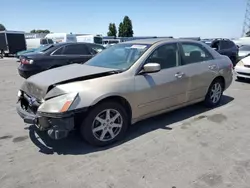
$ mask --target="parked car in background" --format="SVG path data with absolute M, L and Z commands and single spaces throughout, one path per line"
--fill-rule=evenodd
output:
M 63 43 L 68 42 L 66 43 L 73 42 L 77 42 L 77 39 L 75 34 L 61 33 L 50 33 L 46 35 L 45 38 L 50 39 L 52 39 L 54 43 Z
M 76 36 L 77 42 L 80 42 L 93 43 L 102 45 L 103 43 L 103 37 L 99 35 L 78 35 Z
M 23 118 L 25 123 L 34 124 L 42 131 L 46 131 L 51 138 L 56 139 L 60 139 L 66 137 L 71 130 L 78 129 L 84 139 L 92 145 L 101 146 L 108 145 L 123 138 L 129 125 L 146 118 L 192 104 L 203 101 L 206 106 L 213 107 L 217 106 L 220 102 L 224 91 L 229 87 L 232 82 L 233 77 L 232 70 L 232 64 L 229 58 L 221 55 L 203 43 L 192 40 L 160 39 L 145 39 L 120 43 L 106 49 L 94 57 L 84 64 L 75 64 L 54 69 L 40 73 L 31 77 L 24 82 L 18 94 L 17 112 Z
M 21 51 L 16 54 L 16 58 L 20 59 L 21 57 L 30 53 L 34 53 L 39 52 L 45 49 L 46 49 L 49 44 L 45 45 L 41 45 L 40 47 L 26 50 Z
M 94 56 L 95 55 L 104 49 L 106 49 L 101 45 L 94 44 L 88 43 L 57 43 L 59 44 L 54 44 L 46 46 L 44 49 L 37 51 L 39 52 L 33 53 L 23 54 L 20 58 L 20 64 L 18 68 L 18 71 L 21 77 L 27 78 L 33 75 L 46 70 L 74 63 L 84 63 Z
M 215 39 L 210 43 L 210 47 L 214 49 L 219 53 L 222 55 L 228 56 L 231 60 L 234 66 L 235 66 L 236 62 L 237 64 L 238 54 L 239 50 L 237 45 L 232 41 L 228 39 Z
M 250 79 L 250 56 L 248 56 L 242 59 L 236 64 L 235 68 L 235 72 L 238 80 Z
M 239 45 L 238 59 L 238 61 L 244 58 L 249 55 L 250 55 L 250 45 L 241 45 L 240 47 Z
M 41 45 L 54 44 L 54 41 L 52 39 L 44 38 L 33 38 L 29 39 L 26 39 L 27 49 L 27 50 L 39 48 Z

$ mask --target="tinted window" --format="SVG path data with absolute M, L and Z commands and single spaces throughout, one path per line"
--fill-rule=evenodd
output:
M 65 46 L 63 53 L 63 54 L 68 55 L 85 55 L 89 54 L 85 46 L 86 45 L 75 44 L 77 45 L 69 45 Z
M 54 51 L 53 55 L 62 55 L 62 54 L 64 47 L 60 47 L 60 48 L 55 51 Z
M 179 56 L 177 44 L 168 44 L 164 45 L 155 50 L 152 55 L 148 58 L 147 63 L 158 63 L 161 65 L 161 69 L 169 68 L 178 66 L 178 62 Z
M 236 46 L 234 42 L 230 41 L 228 43 L 230 48 L 235 47 Z
M 40 42 L 40 44 L 48 44 L 47 39 L 41 39 Z
M 46 39 L 48 40 L 48 44 L 53 44 L 54 43 L 52 39 Z
M 220 49 L 226 49 L 231 48 L 230 42 L 228 41 L 220 41 Z
M 94 43 L 98 44 L 102 44 L 102 37 L 94 37 Z
M 202 46 L 198 44 L 190 43 L 182 43 L 183 53 L 184 59 L 184 64 L 190 64 L 205 61 L 213 59 L 212 55 Z
M 105 49 L 104 47 L 100 45 L 88 44 L 88 47 L 91 54 L 93 55 L 98 53 Z

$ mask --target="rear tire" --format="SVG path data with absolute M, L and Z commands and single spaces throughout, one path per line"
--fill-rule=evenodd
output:
M 109 101 L 105 102 L 103 102 L 95 106 L 89 111 L 80 128 L 80 130 L 82 138 L 92 145 L 97 146 L 106 146 L 114 143 L 122 139 L 125 135 L 130 121 L 128 117 L 128 115 L 123 107 L 123 106 L 118 103 Z
M 223 90 L 224 88 L 223 83 L 221 79 L 215 79 L 211 84 L 209 88 L 204 101 L 205 105 L 206 106 L 211 108 L 214 107 L 218 106 L 221 100 L 221 98 L 223 94 Z

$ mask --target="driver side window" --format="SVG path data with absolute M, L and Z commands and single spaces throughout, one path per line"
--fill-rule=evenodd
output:
M 178 66 L 179 56 L 178 48 L 177 43 L 172 43 L 170 44 L 166 44 L 157 48 L 150 56 L 147 61 L 147 63 L 158 63 L 161 65 L 161 69 L 165 69 L 174 67 Z

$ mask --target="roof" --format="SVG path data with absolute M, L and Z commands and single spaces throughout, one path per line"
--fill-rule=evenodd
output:
M 176 41 L 176 39 L 170 38 L 151 38 L 147 39 L 140 39 L 134 40 L 123 42 L 124 43 L 128 43 L 143 44 L 152 44 L 162 41 Z
M 25 32 L 21 31 L 16 31 L 4 30 L 5 31 L 0 31 L 0 33 L 14 33 L 21 34 L 25 34 Z
M 122 43 L 126 43 L 141 44 L 152 44 L 150 45 L 160 42 L 197 42 L 196 40 L 188 39 L 184 39 L 168 38 L 152 38 L 148 39 L 143 39 L 128 41 Z

